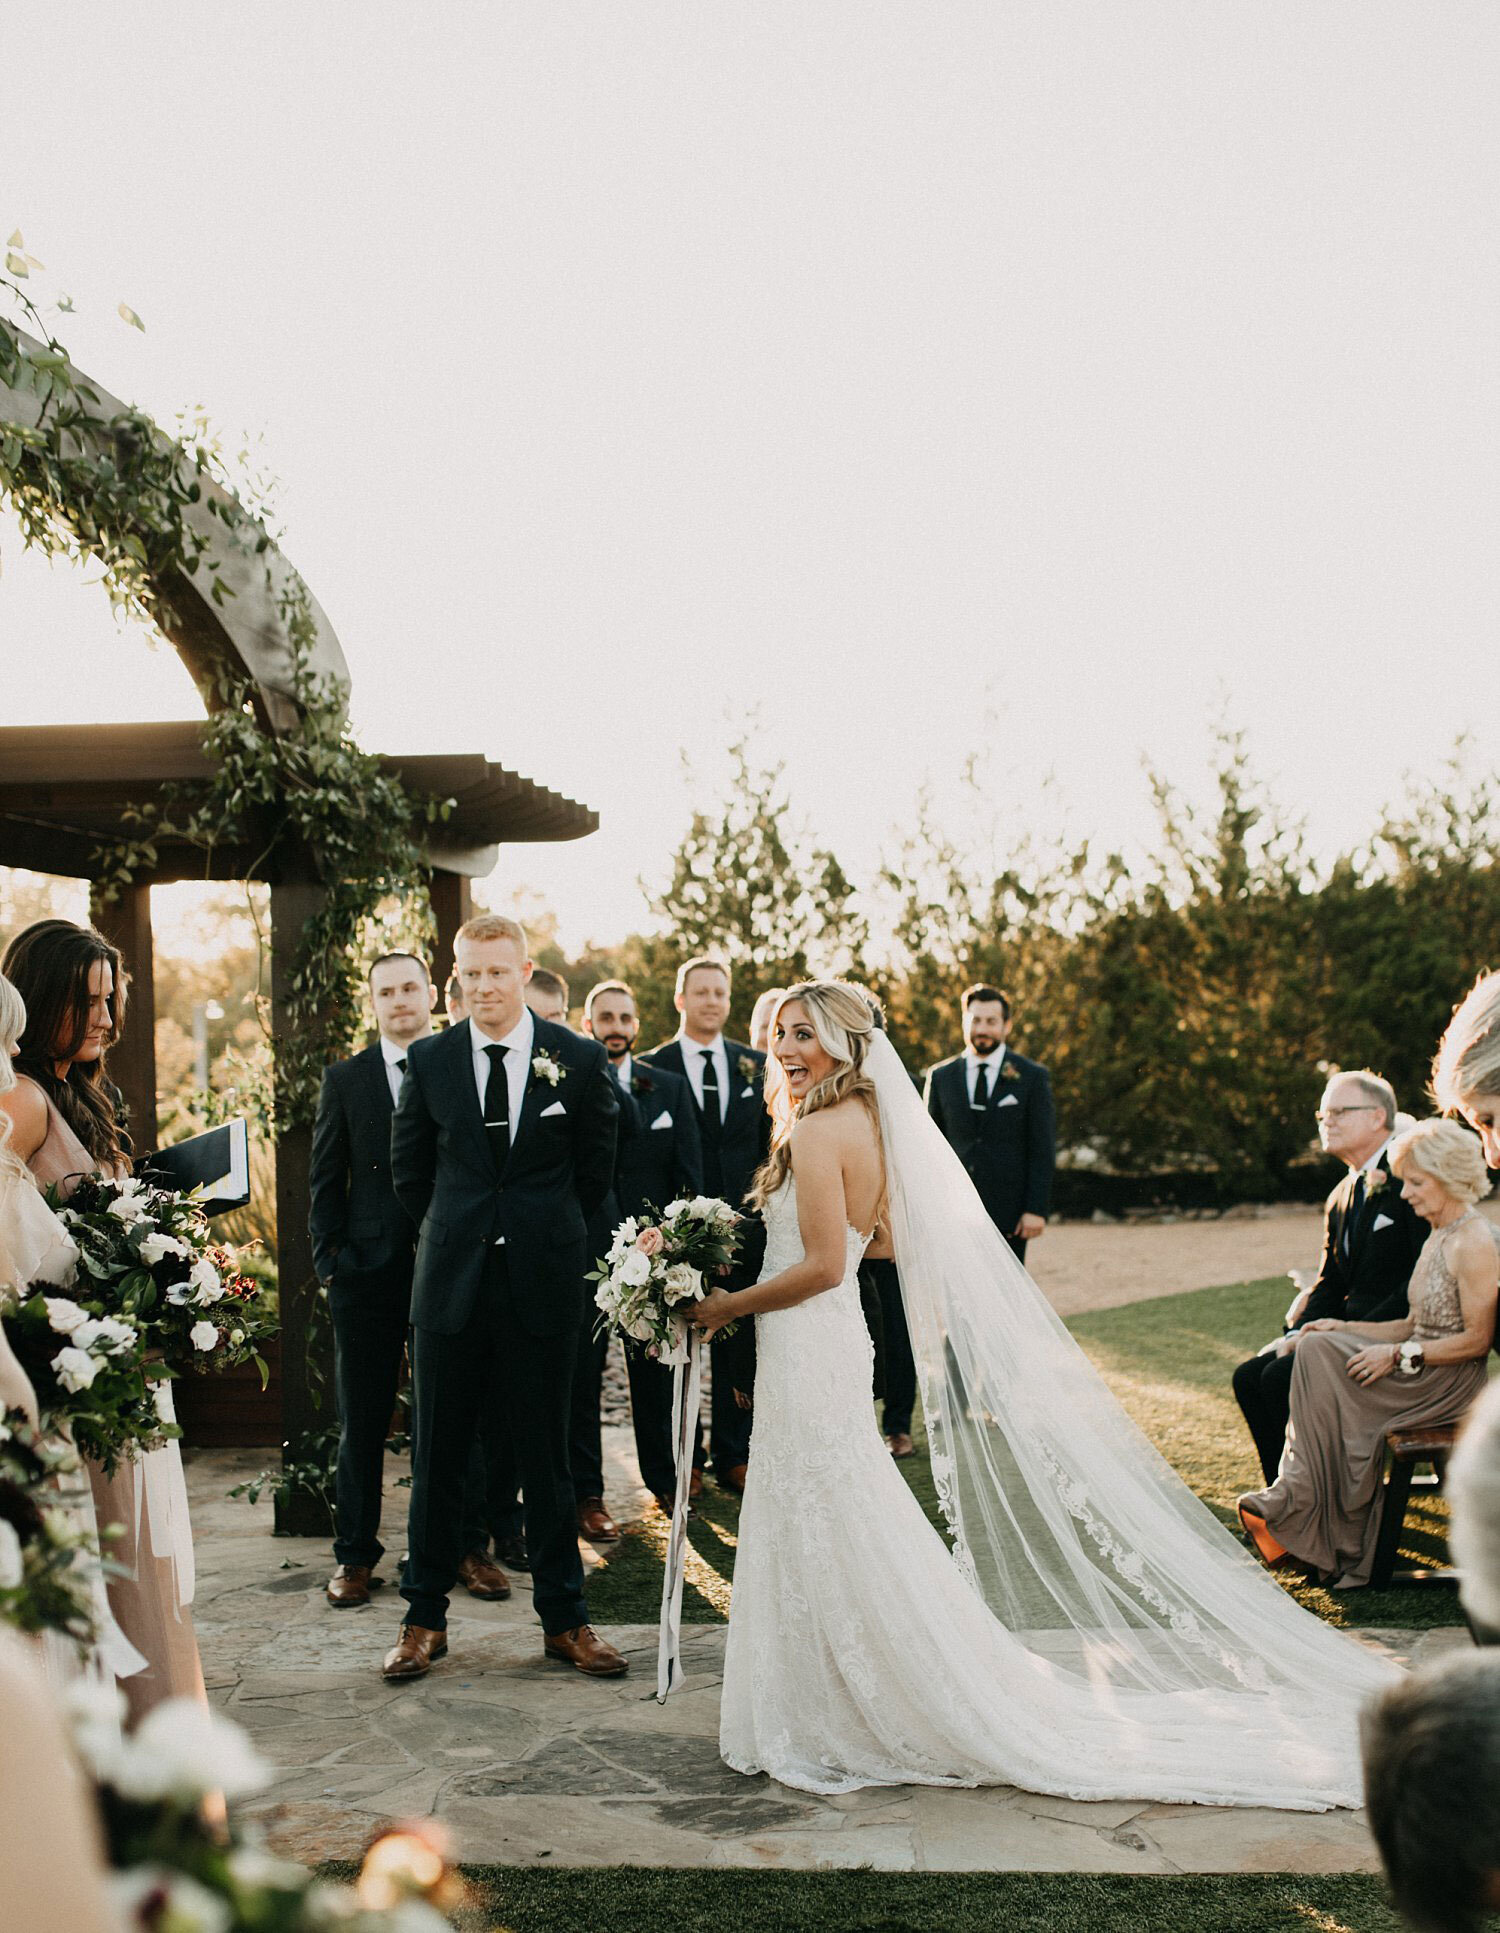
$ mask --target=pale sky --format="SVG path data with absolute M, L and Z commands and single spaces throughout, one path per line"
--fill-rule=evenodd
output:
M 286 548 L 333 619 L 354 672 L 356 728 L 375 750 L 479 750 L 601 810 L 602 833 L 575 846 L 508 848 L 496 884 L 524 882 L 558 906 L 567 940 L 614 939 L 643 921 L 636 874 L 660 875 L 690 810 L 681 747 L 712 788 L 728 741 L 752 711 L 810 829 L 866 874 L 928 777 L 943 798 L 967 753 L 989 739 L 1001 813 L 1037 820 L 1040 780 L 1054 772 L 1073 827 L 1114 846 L 1148 833 L 1143 753 L 1198 790 L 1216 709 L 1247 726 L 1258 764 L 1327 850 L 1362 837 L 1407 768 L 1433 768 L 1465 727 L 1488 763 L 1500 758 L 1495 665 L 1500 8 L 1312 0 L 715 4 L 262 4 L 235 10 L 139 0 L 69 6 L 66 50 L 16 57 L 0 122 L 0 224 L 47 264 L 33 289 L 75 299 L 61 333 L 84 370 L 164 418 L 199 402 L 233 439 L 248 429 L 282 479 Z M 102 595 L 38 566 L 0 524 L 0 646 L 7 722 L 193 715 L 192 691 L 173 656 L 115 636 Z

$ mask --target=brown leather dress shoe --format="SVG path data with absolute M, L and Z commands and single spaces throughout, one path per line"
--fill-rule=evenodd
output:
M 580 1534 L 591 1543 L 607 1544 L 618 1540 L 621 1534 L 619 1527 L 609 1515 L 601 1497 L 581 1499 L 577 1506 L 577 1525 Z
M 893 1459 L 899 1460 L 912 1457 L 915 1453 L 914 1440 L 910 1434 L 898 1432 L 887 1437 L 888 1448 Z
M 435 1662 L 447 1654 L 446 1631 L 403 1623 L 397 1644 L 384 1657 L 381 1676 L 388 1681 L 399 1681 L 424 1676 Z
M 458 1577 L 470 1595 L 485 1601 L 497 1601 L 507 1599 L 511 1596 L 511 1586 L 505 1574 L 485 1552 L 472 1552 L 462 1559 L 458 1567 Z
M 329 1603 L 335 1608 L 346 1608 L 362 1606 L 370 1602 L 373 1566 L 339 1565 L 326 1586 L 325 1594 Z
M 591 1626 L 583 1625 L 568 1631 L 544 1639 L 544 1655 L 547 1660 L 571 1665 L 587 1675 L 616 1676 L 628 1671 L 628 1661 L 596 1633 Z
M 735 1464 L 716 1478 L 721 1489 L 743 1495 L 746 1484 L 748 1469 L 747 1463 Z
M 704 1478 L 701 1469 L 695 1466 L 690 1474 L 689 1493 L 689 1501 L 696 1501 L 701 1498 L 704 1488 Z

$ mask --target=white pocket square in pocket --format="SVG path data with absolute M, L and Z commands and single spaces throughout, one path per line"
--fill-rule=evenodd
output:
M 1017 1105 L 1019 1104 L 1018 1099 L 1015 1095 L 1006 1095 L 997 1102 L 997 1107 L 1002 1108 Z
M 665 1110 L 654 1119 L 651 1125 L 653 1131 L 672 1128 L 673 1123 L 671 1113 Z
M 540 1118 L 546 1118 L 556 1116 L 565 1116 L 567 1110 L 562 1102 L 556 1101 L 543 1110 Z
M 741 1099 L 748 1099 L 753 1098 L 754 1094 L 753 1086 L 747 1085 L 741 1091 Z
M 1394 1225 L 1393 1219 L 1383 1214 L 1378 1214 L 1373 1224 L 1373 1231 L 1376 1232 Z

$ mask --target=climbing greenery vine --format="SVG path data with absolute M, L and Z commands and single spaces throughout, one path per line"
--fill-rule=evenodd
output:
M 121 838 L 100 855 L 99 887 L 109 896 L 154 866 L 164 843 L 201 849 L 207 877 L 216 851 L 232 848 L 245 878 L 316 878 L 321 904 L 304 925 L 284 1004 L 289 1025 L 274 1042 L 273 1089 L 248 1096 L 273 1132 L 308 1123 L 315 1109 L 321 1067 L 351 1050 L 361 1024 L 365 946 L 373 928 L 385 942 L 425 947 L 433 937 L 422 830 L 449 816 L 453 803 L 414 796 L 378 758 L 360 749 L 347 726 L 344 690 L 309 670 L 316 633 L 311 596 L 293 572 L 277 599 L 293 662 L 296 727 L 277 732 L 263 716 L 251 681 L 222 661 L 206 679 L 203 743 L 211 768 L 205 781 L 169 785 L 157 800 L 129 812 Z M 105 590 L 118 611 L 161 629 L 173 577 L 204 578 L 216 606 L 233 595 L 216 555 L 222 537 L 270 565 L 274 552 L 263 514 L 234 489 L 206 432 L 188 440 L 168 435 L 145 413 L 128 407 L 108 412 L 100 392 L 78 370 L 22 283 L 37 264 L 13 234 L 0 282 L 0 498 L 14 510 L 26 546 L 99 565 Z M 262 1023 L 269 1030 L 269 1002 L 261 1001 Z

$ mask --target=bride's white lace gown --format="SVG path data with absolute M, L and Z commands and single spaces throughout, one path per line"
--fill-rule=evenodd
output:
M 867 1785 L 1010 1785 L 1083 1799 L 1130 1798 L 1311 1808 L 1359 1804 L 1356 1715 L 1359 1700 L 1381 1677 L 1380 1665 L 1352 1643 L 1318 1628 L 1308 1641 L 1327 1645 L 1328 1695 L 1257 1682 L 1257 1663 L 1229 1660 L 1217 1680 L 1182 1689 L 1110 1680 L 1110 1656 L 1130 1649 L 1101 1629 L 1092 1660 L 1086 1634 L 1059 1628 L 1011 1632 L 994 1613 L 924 1515 L 878 1434 L 871 1397 L 872 1353 L 856 1286 L 863 1241 L 851 1228 L 841 1284 L 788 1309 L 758 1316 L 754 1439 L 739 1531 L 722 1697 L 721 1750 L 728 1765 L 816 1793 L 836 1793 Z M 764 1280 L 802 1259 L 793 1179 L 768 1202 Z M 1246 1560 L 1242 1571 L 1249 1598 L 1267 1585 L 1281 1596 L 1291 1639 L 1317 1624 Z M 1242 1575 L 1226 1536 L 1224 1554 L 1234 1579 Z M 1134 1632 L 1147 1656 L 1154 1636 Z

